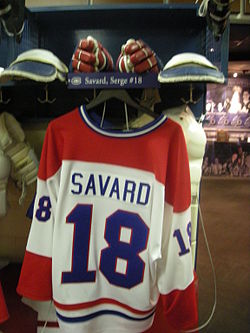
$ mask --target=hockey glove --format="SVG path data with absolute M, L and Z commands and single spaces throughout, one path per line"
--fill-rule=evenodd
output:
M 85 39 L 81 39 L 72 57 L 72 61 L 71 65 L 74 72 L 92 72 L 113 71 L 113 61 L 112 57 L 108 51 L 103 46 L 101 43 L 91 36 L 89 36 Z
M 128 72 L 126 73 L 132 72 L 139 73 L 150 72 L 154 72 L 158 73 L 159 71 L 158 61 L 156 54 L 151 50 L 149 46 L 145 44 L 142 40 L 129 39 L 121 48 L 121 52 L 117 60 L 116 65 L 116 69 L 121 72 Z

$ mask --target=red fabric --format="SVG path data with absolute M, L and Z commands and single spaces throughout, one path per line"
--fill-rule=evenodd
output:
M 120 55 L 118 57 L 116 64 L 116 69 L 122 72 L 133 72 L 137 73 L 154 72 L 158 73 L 159 71 L 158 62 L 155 53 L 141 40 L 137 40 L 129 39 L 126 44 L 122 46 Z
M 109 304 L 118 305 L 118 306 L 128 310 L 129 311 L 136 314 L 143 315 L 148 314 L 152 312 L 152 309 L 144 311 L 142 311 L 138 310 L 120 302 L 113 299 L 107 298 L 102 298 L 94 301 L 82 303 L 74 304 L 73 305 L 69 304 L 61 304 L 55 301 L 54 302 L 55 306 L 63 310 L 72 310 L 83 309 L 93 307 L 102 304 Z
M 85 129 L 88 140 L 82 139 L 82 129 L 83 123 L 78 108 L 71 112 L 51 122 L 48 127 L 45 138 L 42 153 L 48 155 L 42 157 L 39 167 L 38 176 L 40 179 L 45 180 L 57 172 L 60 167 L 63 160 L 82 160 L 88 162 L 105 163 L 140 169 L 154 173 L 158 181 L 165 185 L 166 193 L 166 201 L 174 207 L 174 212 L 183 212 L 190 206 L 191 200 L 191 190 L 188 158 L 184 135 L 181 126 L 177 124 L 170 119 L 167 120 L 167 124 L 158 129 L 159 135 L 157 140 L 150 140 L 151 132 L 144 136 L 136 137 L 125 140 L 122 138 L 115 139 L 111 137 L 98 135 L 90 128 Z M 148 144 L 152 152 L 145 157 L 140 148 Z M 123 151 L 123 155 L 117 161 L 117 151 Z M 166 141 L 166 130 L 168 133 L 168 138 Z M 70 128 L 64 125 L 70 123 Z M 170 157 L 166 159 L 164 156 L 169 155 Z M 79 138 L 78 143 L 74 138 Z M 67 142 L 64 142 L 64 138 L 67 138 Z M 71 132 L 74 127 L 74 133 Z M 167 165 L 162 165 L 167 162 Z
M 8 310 L 6 305 L 4 296 L 1 284 L 0 285 L 0 323 L 2 323 L 8 319 L 9 317 L 9 315 Z
M 78 72 L 89 73 L 94 72 L 109 71 L 113 71 L 113 61 L 112 57 L 105 47 L 101 43 L 92 37 L 90 36 L 85 39 L 80 40 L 77 48 L 72 57 L 72 67 L 74 71 Z
M 192 284 L 187 288 L 183 291 L 176 290 L 167 295 L 161 295 L 161 299 L 163 310 L 163 312 L 168 320 L 168 322 L 171 328 L 177 330 L 177 332 L 185 330 L 197 328 L 198 326 L 197 288 L 197 278 L 195 274 Z M 193 322 L 187 322 L 185 319 L 188 318 L 193 318 Z M 187 315 L 187 312 L 189 312 L 190 316 Z M 185 312 L 185 316 L 183 315 Z
M 154 54 L 150 55 L 152 56 L 149 56 L 138 64 L 135 65 L 134 69 L 136 73 L 142 73 L 146 71 L 150 71 L 158 72 L 157 60 L 156 59 Z
M 52 262 L 51 258 L 49 258 L 31 253 L 26 250 L 23 262 L 20 277 L 18 283 L 17 289 L 17 293 L 23 296 L 35 300 L 46 301 L 52 299 L 52 283 L 51 279 L 52 269 Z
M 191 201 L 191 189 L 190 172 L 187 166 L 189 165 L 187 152 L 186 145 L 183 145 L 184 135 L 182 129 L 176 131 L 174 137 L 170 145 L 169 152 L 170 157 L 167 168 L 167 176 L 165 190 L 166 197 L 166 201 L 174 207 L 174 212 L 181 212 L 185 210 L 190 207 Z M 182 177 L 178 176 L 182 174 Z
M 87 52 L 78 48 L 77 48 L 76 52 L 74 54 L 74 58 L 82 61 L 83 62 L 91 64 L 95 64 L 96 62 L 96 58 L 94 54 L 92 53 Z
M 77 108 L 75 110 L 65 115 L 50 123 L 47 130 L 43 147 L 42 154 L 48 155 L 42 157 L 39 167 L 38 176 L 40 179 L 45 180 L 55 174 L 60 167 L 63 159 L 68 160 L 79 160 L 79 157 L 84 161 L 105 163 L 128 167 L 136 168 L 151 172 L 155 174 L 158 181 L 165 185 L 166 193 L 166 201 L 173 206 L 175 212 L 183 212 L 190 206 L 191 200 L 191 186 L 189 169 L 187 169 L 188 164 L 188 158 L 184 135 L 180 126 L 175 123 L 170 119 L 167 120 L 167 126 L 162 126 L 158 130 L 160 133 L 157 142 L 154 140 L 149 140 L 151 134 L 144 135 L 126 140 L 98 135 L 90 128 L 86 129 L 88 140 L 81 139 L 83 122 Z M 153 155 L 144 156 L 139 148 L 145 145 L 149 145 Z M 118 161 L 116 152 L 122 150 L 123 154 Z M 69 130 L 64 124 L 71 123 Z M 164 154 L 171 156 L 167 159 L 163 158 Z M 165 139 L 167 130 L 168 134 L 168 140 Z M 80 138 L 78 142 L 74 138 Z M 67 142 L 64 142 L 64 138 L 67 138 Z M 74 133 L 72 133 L 72 128 L 74 128 Z M 162 165 L 167 162 L 168 165 Z
M 83 72 L 88 73 L 95 72 L 95 66 L 88 63 L 83 62 L 74 58 L 72 60 L 72 68 L 77 72 Z
M 122 51 L 123 53 L 131 55 L 132 54 L 141 49 L 145 46 L 145 44 L 140 38 L 139 40 L 133 41 L 132 40 L 127 42 L 123 48 L 122 46 Z
M 131 61 L 134 65 L 137 64 L 143 60 L 147 58 L 153 54 L 152 50 L 148 47 L 145 47 L 143 48 L 137 52 L 131 55 L 130 60 L 131 58 Z

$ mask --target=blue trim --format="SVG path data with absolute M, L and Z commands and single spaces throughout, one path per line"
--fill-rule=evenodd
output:
M 116 130 L 101 128 L 100 129 L 99 124 L 95 123 L 92 118 L 91 119 L 86 111 L 85 106 L 86 105 L 81 105 L 78 109 L 81 117 L 84 122 L 89 128 L 102 135 L 111 137 L 124 138 L 131 138 L 141 136 L 147 134 L 151 132 L 162 125 L 168 119 L 166 115 L 162 114 L 156 119 L 142 127 L 134 129 L 132 129 L 128 131 Z
M 77 317 L 67 317 L 63 316 L 57 312 L 56 313 L 58 318 L 63 321 L 66 322 L 70 323 L 83 322 L 90 320 L 102 315 L 112 315 L 122 317 L 129 320 L 136 321 L 143 321 L 153 316 L 155 312 L 155 310 L 147 316 L 142 318 L 138 318 L 132 317 L 120 312 L 111 310 L 102 310 L 85 316 Z
M 132 89 L 155 88 L 159 88 L 160 84 L 158 81 L 158 73 L 153 73 L 149 72 L 140 74 L 136 73 L 110 72 L 75 73 L 72 68 L 72 63 L 70 63 L 70 70 L 67 76 L 68 85 L 68 89 Z M 157 59 L 159 67 L 163 68 L 160 59 Z
M 27 73 L 29 73 L 46 77 L 48 77 L 52 76 L 56 74 L 56 68 L 53 64 L 49 63 L 45 63 L 41 58 L 41 61 L 29 60 L 24 61 L 15 63 L 4 69 L 9 71 L 14 72 L 13 74 L 14 76 L 16 71 L 20 71 L 21 72 L 25 75 Z
M 159 74 L 159 80 L 162 84 L 165 82 L 179 82 L 186 82 L 190 81 L 199 82 L 207 82 L 224 83 L 225 79 L 223 73 L 215 69 L 196 64 L 186 64 L 182 65 L 179 65 L 175 67 L 162 70 Z
M 40 14 L 53 12 L 58 13 L 65 12 L 69 13 L 70 12 L 88 12 L 100 10 L 106 11 L 137 10 L 144 10 L 149 12 L 152 10 L 164 10 L 169 11 L 178 10 L 176 11 L 183 10 L 198 10 L 199 6 L 198 4 L 178 4 L 180 3 L 172 4 L 166 4 L 156 3 L 148 4 L 135 3 L 133 4 L 105 4 L 83 5 L 61 6 L 33 7 L 29 7 L 28 10 L 32 13 L 36 13 Z

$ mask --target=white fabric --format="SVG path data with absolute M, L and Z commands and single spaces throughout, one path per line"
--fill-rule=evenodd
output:
M 190 108 L 185 105 L 181 105 L 183 106 L 168 109 L 163 112 L 170 118 L 180 124 L 183 130 L 187 146 L 189 161 L 191 181 L 191 192 L 192 196 L 196 196 L 197 194 L 202 172 L 202 163 L 205 151 L 206 141 L 206 135 L 202 125 L 197 122 Z
M 205 151 L 206 137 L 205 132 L 202 126 L 202 124 L 197 122 L 192 111 L 188 105 L 183 105 L 176 107 L 167 109 L 163 112 L 170 118 L 180 124 L 183 130 L 187 145 L 188 154 L 189 158 L 189 161 L 198 159 L 202 159 Z
M 163 70 L 164 70 L 176 67 L 181 65 L 188 64 L 195 64 L 214 69 L 217 69 L 217 67 L 212 64 L 206 57 L 200 54 L 189 52 L 185 52 L 173 56 L 165 65 Z
M 19 188 L 22 189 L 22 194 L 19 200 L 20 205 L 25 195 L 26 186 L 27 186 L 36 181 L 36 179 L 38 168 L 38 161 L 36 156 L 34 152 L 30 146 L 25 140 L 25 135 L 19 123 L 14 116 L 4 111 L 0 116 L 0 147 L 6 155 L 10 158 L 11 164 L 11 176 L 14 181 Z
M 59 328 L 56 313 L 55 308 L 53 302 L 49 301 L 36 301 L 23 297 L 22 302 L 33 309 L 33 310 L 37 312 L 37 333 L 58 333 L 63 331 Z
M 181 105 L 183 106 L 168 109 L 164 112 L 167 116 L 181 125 L 185 138 L 187 146 L 189 161 L 191 184 L 191 193 L 192 197 L 191 212 L 191 221 L 192 225 L 191 240 L 191 246 L 193 262 L 193 266 L 195 266 L 196 251 L 197 245 L 197 237 L 198 215 L 199 194 L 201 175 L 202 177 L 202 164 L 205 151 L 206 141 L 206 135 L 204 130 L 201 124 L 197 122 L 190 108 L 185 105 Z
M 21 127 L 18 123 L 14 117 L 14 116 L 9 113 L 5 112 L 2 112 L 0 116 L 0 146 L 3 151 L 4 151 L 14 142 L 12 141 L 22 142 L 24 141 L 25 135 Z

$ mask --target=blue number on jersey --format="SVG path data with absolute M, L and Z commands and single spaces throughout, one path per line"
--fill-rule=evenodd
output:
M 191 246 L 191 239 L 192 225 L 190 221 L 187 226 L 187 233 L 189 238 L 189 242 Z
M 179 256 L 185 255 L 186 254 L 190 252 L 190 249 L 186 247 L 184 240 L 181 233 L 180 229 L 176 229 L 173 234 L 174 237 L 176 237 L 178 244 L 180 248 Z M 191 246 L 191 222 L 189 222 L 186 230 L 189 238 L 189 242 Z
M 37 209 L 35 217 L 39 220 L 37 221 L 43 222 L 47 222 L 49 219 L 51 215 L 51 204 L 49 196 L 43 196 L 39 199 L 38 206 L 39 208 Z
M 91 229 L 92 205 L 82 205 L 78 204 L 70 213 L 67 218 L 67 223 L 74 223 L 74 237 L 72 257 L 72 272 L 62 272 L 62 283 L 83 282 L 95 282 L 95 271 L 88 271 L 88 262 L 89 244 Z
M 106 223 L 105 238 L 109 245 L 109 247 L 103 249 L 101 254 L 100 269 L 111 284 L 126 288 L 131 288 L 142 282 L 144 272 L 145 264 L 138 254 L 146 249 L 149 229 L 139 215 L 131 212 L 118 210 L 108 218 Z M 120 239 L 121 228 L 127 228 L 131 230 L 130 242 L 125 242 Z M 117 259 L 121 259 L 126 262 L 126 273 L 124 274 L 116 270 Z
M 100 261 L 100 270 L 111 284 L 126 288 L 131 288 L 143 281 L 143 277 L 145 264 L 138 254 L 146 249 L 149 230 L 140 216 L 134 213 L 118 210 L 106 219 L 105 238 L 109 245 L 108 247 L 102 250 Z M 91 231 L 92 215 L 92 205 L 82 205 L 78 204 L 67 217 L 67 223 L 74 223 L 74 241 L 72 259 L 72 271 L 62 273 L 62 283 L 75 282 L 95 282 L 96 271 L 88 271 L 89 245 Z M 130 241 L 125 241 L 120 239 L 121 231 L 122 228 L 127 228 L 131 230 Z M 122 259 L 126 264 L 127 268 L 124 274 L 116 270 L 117 259 Z

